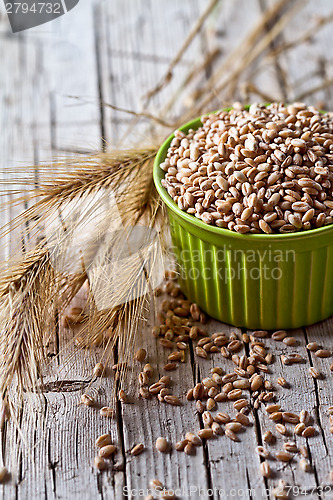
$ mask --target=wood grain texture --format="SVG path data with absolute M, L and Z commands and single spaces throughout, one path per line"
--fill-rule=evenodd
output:
M 282 449 L 284 442 L 292 441 L 299 445 L 312 446 L 313 442 L 320 440 L 320 425 L 316 417 L 316 406 L 314 382 L 308 371 L 307 354 L 305 338 L 302 330 L 289 331 L 297 340 L 297 345 L 293 347 L 288 347 L 282 342 L 277 342 L 270 339 L 264 343 L 269 346 L 269 351 L 274 354 L 274 362 L 271 368 L 271 373 L 265 377 L 273 383 L 276 400 L 281 406 L 281 410 L 298 414 L 302 409 L 306 409 L 310 414 L 317 429 L 317 436 L 307 440 L 302 437 L 295 436 L 293 432 L 294 425 L 286 423 L 287 435 L 282 437 L 276 430 L 276 424 L 269 419 L 263 403 L 257 412 L 259 434 L 261 438 L 266 431 L 270 431 L 279 439 L 272 445 L 263 444 L 270 452 L 273 459 L 271 465 L 274 475 L 269 484 L 277 486 L 279 480 L 284 479 L 288 484 L 299 488 L 307 492 L 307 498 L 318 498 L 317 493 L 311 493 L 318 486 L 316 474 L 303 472 L 299 465 L 299 457 L 296 457 L 287 465 L 274 460 L 275 454 Z M 292 352 L 300 354 L 305 361 L 299 364 L 288 366 L 282 365 L 281 356 Z M 277 382 L 277 378 L 284 376 L 289 386 L 281 387 Z M 312 455 L 312 465 L 316 466 L 316 461 Z M 324 447 L 321 441 L 319 446 Z M 327 485 L 328 477 L 325 482 Z
M 172 378 L 171 393 L 178 396 L 181 402 L 181 406 L 175 406 L 160 402 L 155 395 L 149 400 L 139 399 L 137 378 L 140 370 L 140 364 L 136 363 L 127 383 L 131 404 L 122 404 L 122 418 L 126 458 L 126 471 L 127 485 L 130 490 L 146 489 L 149 485 L 149 481 L 155 478 L 162 482 L 165 488 L 185 488 L 184 498 L 189 498 L 188 490 L 190 486 L 194 489 L 200 487 L 207 491 L 209 484 L 209 473 L 205 466 L 205 454 L 202 447 L 196 448 L 196 455 L 188 456 L 175 450 L 173 446 L 176 442 L 184 438 L 186 432 L 199 429 L 199 420 L 195 407 L 186 400 L 185 396 L 187 391 L 194 383 L 194 376 L 188 351 L 186 362 L 180 363 L 177 370 L 170 372 L 165 371 L 163 367 L 167 362 L 167 357 L 171 350 L 163 348 L 150 332 L 155 322 L 153 314 L 139 343 L 148 353 L 146 362 L 151 363 L 155 371 L 152 382 L 156 382 L 164 375 L 168 375 Z M 167 453 L 162 453 L 156 450 L 156 439 L 161 436 L 166 438 L 169 444 L 169 449 Z M 145 444 L 145 451 L 137 457 L 133 457 L 127 454 L 134 446 L 141 442 Z M 207 493 L 203 493 L 203 498 L 208 498 Z M 131 498 L 137 498 L 134 492 Z
M 302 472 L 296 458 L 289 465 L 280 465 L 273 457 L 284 441 L 293 439 L 292 426 L 288 426 L 289 435 L 269 447 L 271 454 L 270 465 L 275 472 L 272 479 L 264 480 L 258 470 L 260 460 L 254 450 L 268 429 L 277 435 L 275 424 L 268 419 L 263 404 L 256 410 L 251 400 L 250 427 L 240 434 L 240 443 L 233 443 L 224 436 L 209 441 L 191 457 L 172 449 L 166 454 L 159 453 L 154 446 L 157 437 L 164 436 L 173 444 L 189 430 L 196 431 L 203 425 L 194 403 L 185 400 L 186 390 L 208 375 L 212 366 L 221 365 L 226 372 L 233 370 L 233 363 L 216 354 L 207 361 L 197 358 L 191 348 L 184 363 L 172 374 L 172 392 L 180 397 L 182 405 L 176 408 L 154 399 L 146 401 L 138 398 L 137 378 L 140 367 L 136 362 L 128 374 L 126 385 L 130 403 L 117 405 L 117 419 L 101 419 L 98 407 L 108 404 L 115 382 L 112 372 L 100 380 L 92 380 L 92 370 L 100 355 L 98 349 L 89 354 L 74 347 L 75 363 L 68 361 L 69 351 L 63 349 L 73 333 L 56 325 L 53 342 L 48 346 L 51 364 L 41 397 L 26 393 L 27 406 L 18 410 L 19 431 L 13 419 L 6 423 L 2 436 L 1 458 L 11 472 L 10 480 L 0 487 L 1 497 L 5 499 L 105 499 L 140 498 L 139 490 L 146 491 L 152 478 L 158 478 L 166 488 L 181 488 L 179 499 L 199 498 L 198 487 L 202 488 L 201 498 L 225 500 L 224 491 L 234 498 L 272 499 L 271 490 L 282 477 L 291 485 L 306 491 L 306 499 L 332 499 L 332 492 L 319 489 L 332 487 L 330 473 L 333 466 L 333 450 L 328 411 L 333 402 L 331 359 L 320 359 L 307 351 L 305 345 L 312 340 L 333 350 L 332 332 L 333 324 L 331 318 L 323 323 L 292 332 L 299 342 L 294 349 L 270 340 L 264 341 L 275 356 L 275 361 L 266 377 L 274 384 L 276 397 L 285 410 L 298 412 L 304 408 L 310 411 L 317 433 L 312 439 L 296 438 L 297 443 L 308 447 L 313 470 L 311 474 Z M 82 1 L 70 13 L 47 25 L 13 36 L 0 4 L 0 157 L 1 179 L 8 178 L 4 167 L 35 164 L 38 179 L 38 164 L 66 154 L 74 154 L 151 140 L 152 123 L 140 118 L 133 131 L 133 116 L 102 105 L 106 103 L 139 112 L 145 107 L 145 96 L 165 74 L 172 59 L 207 2 L 196 0 L 128 0 L 120 2 Z M 242 75 L 230 98 L 254 101 L 272 99 L 292 100 L 297 98 L 333 110 L 332 55 L 328 49 L 331 43 L 332 25 L 328 23 L 301 45 L 292 43 L 300 37 L 306 38 L 307 31 L 321 18 L 328 18 L 333 8 L 330 0 L 310 0 L 276 40 Z M 217 46 L 221 51 L 215 64 L 222 64 L 230 53 L 245 37 L 271 2 L 260 0 L 236 0 L 232 2 L 221 1 L 176 68 L 169 84 L 152 99 L 147 110 L 158 116 L 170 101 L 178 104 L 162 117 L 171 120 L 192 105 L 182 85 L 191 72 Z M 117 453 L 105 473 L 96 472 L 92 465 L 95 453 L 94 438 L 109 431 L 117 447 Z M 150 332 L 154 320 L 152 315 L 142 335 L 139 344 L 147 349 L 149 360 L 156 369 L 154 381 L 163 374 L 168 351 L 161 348 Z M 24 251 L 24 232 L 13 236 L 0 246 L 1 260 L 11 255 L 17 247 Z M 291 350 L 302 355 L 305 363 L 288 367 L 281 366 L 280 355 Z M 79 405 L 81 392 L 89 389 L 98 402 L 94 409 Z M 208 65 L 203 76 L 191 78 L 190 89 L 200 88 L 217 66 Z M 209 331 L 241 331 L 211 320 L 205 327 Z M 1 226 L 26 207 L 0 212 Z M 136 458 L 128 453 L 137 442 L 145 443 L 145 451 Z M 316 381 L 307 374 L 311 364 L 324 375 Z M 275 381 L 282 374 L 291 386 L 284 390 Z M 231 403 L 218 403 L 218 409 L 236 413 Z M 290 48 L 273 59 L 270 52 L 289 44 Z M 164 127 L 154 127 L 160 140 L 170 131 Z M 225 97 L 216 96 L 216 107 L 226 104 Z M 125 487 L 133 492 L 125 496 Z
M 234 478 L 237 474 L 237 480 L 244 490 L 243 497 L 247 499 L 260 497 L 265 489 L 265 482 L 258 472 L 260 462 L 258 457 L 254 452 L 258 442 L 256 425 L 253 411 L 249 413 L 250 426 L 246 428 L 238 435 L 240 442 L 233 442 L 224 435 L 215 439 L 207 441 L 207 460 L 211 477 L 211 485 L 221 494 L 217 494 L 216 498 L 223 498 L 223 491 L 228 495 L 232 495 L 235 489 L 237 490 L 237 483 Z M 198 381 L 210 376 L 210 369 L 216 366 L 222 367 L 225 373 L 233 373 L 235 365 L 230 359 L 223 358 L 220 353 L 210 354 L 208 361 L 195 355 L 195 371 L 197 375 Z M 228 335 L 234 331 L 240 339 L 242 332 L 240 329 L 214 321 L 209 321 L 206 329 L 211 335 L 215 332 L 224 332 Z M 217 404 L 217 409 L 212 412 L 213 417 L 216 411 L 226 413 L 233 419 L 236 416 L 237 412 L 233 406 L 234 401 L 227 401 Z M 249 390 L 243 390 L 243 397 L 250 400 L 249 394 Z M 237 354 L 241 355 L 245 353 L 244 348 Z M 233 474 L 228 473 L 233 470 Z

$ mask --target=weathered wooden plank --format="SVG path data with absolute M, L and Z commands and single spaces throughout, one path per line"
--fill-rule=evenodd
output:
M 31 126 L 33 110 L 33 105 L 28 95 L 33 86 L 36 76 L 33 66 L 28 69 L 22 51 L 24 50 L 28 61 L 32 64 L 35 57 L 34 48 L 24 48 L 20 38 L 13 39 L 5 38 L 1 46 L 3 64 L 12 70 L 1 73 L 2 102 L 1 129 L 7 132 L 1 135 L 0 143 L 2 152 L 0 161 L 2 181 L 6 180 L 7 184 L 1 186 L 1 191 L 7 191 L 7 195 L 1 198 L 1 203 L 12 201 L 15 197 L 10 193 L 16 180 L 16 187 L 23 190 L 25 185 L 17 183 L 17 177 L 24 179 L 26 174 L 24 168 L 28 164 L 34 164 L 34 134 Z M 5 236 L 1 249 L 4 258 L 8 258 L 19 251 L 24 244 L 22 238 L 24 229 L 23 227 L 11 232 L 10 238 Z M 0 221 L 1 225 L 7 224 L 24 209 L 24 206 L 15 206 L 11 205 L 6 209 L 0 211 Z M 14 167 L 18 170 L 19 174 L 15 173 Z M 8 173 L 8 167 L 13 171 Z M 26 85 L 21 84 L 24 80 Z M 19 149 L 16 144 L 20 144 Z
M 324 82 L 330 80 L 332 73 L 332 59 L 327 51 L 332 28 L 331 22 L 320 24 L 320 19 L 324 20 L 329 18 L 332 14 L 332 3 L 326 0 L 320 2 L 320 13 L 315 2 L 311 1 L 305 3 L 289 25 L 284 30 L 277 46 L 290 43 L 306 35 L 311 30 L 312 36 L 300 43 L 296 43 L 292 48 L 282 53 L 275 59 L 280 68 L 280 75 L 276 75 L 280 81 L 284 81 L 284 98 L 290 101 L 301 100 L 310 105 L 315 105 L 330 110 L 332 106 L 332 83 L 325 87 Z M 319 86 L 316 92 L 311 91 Z M 317 25 L 317 30 L 312 29 Z
M 183 452 L 178 452 L 171 446 L 184 437 L 185 432 L 197 429 L 199 424 L 195 408 L 186 400 L 185 395 L 187 391 L 194 383 L 192 368 L 188 352 L 186 363 L 179 363 L 179 368 L 175 371 L 167 372 L 162 369 L 171 350 L 163 348 L 150 332 L 155 321 L 152 315 L 137 346 L 147 349 L 147 361 L 151 363 L 155 370 L 155 374 L 152 382 L 158 381 L 161 376 L 169 374 L 172 380 L 171 392 L 180 398 L 182 406 L 174 406 L 159 402 L 156 396 L 149 400 L 139 399 L 138 395 L 139 391 L 138 376 L 140 368 L 137 363 L 126 382 L 130 399 L 130 404 L 122 404 L 122 420 L 126 458 L 126 483 L 129 493 L 129 498 L 134 499 L 139 497 L 134 491 L 149 489 L 149 481 L 157 477 L 167 489 L 180 489 L 182 493 L 176 496 L 186 499 L 193 498 L 193 491 L 197 492 L 199 487 L 203 488 L 202 498 L 208 498 L 207 491 L 209 485 L 203 448 L 197 448 L 194 456 L 188 456 Z M 155 447 L 156 439 L 161 436 L 165 437 L 171 445 L 168 453 L 159 453 Z M 133 446 L 141 442 L 145 444 L 145 451 L 133 458 L 129 453 Z
M 40 71 L 38 47 L 33 44 L 25 45 L 23 37 L 9 34 L 9 29 L 6 23 L 7 19 L 3 18 L 1 24 L 2 31 L 1 54 L 2 65 L 8 69 L 1 72 L 2 124 L 1 128 L 5 133 L 0 134 L 1 152 L 0 159 L 3 179 L 16 181 L 16 187 L 21 187 L 17 182 L 17 177 L 24 178 L 26 165 L 36 164 L 38 160 L 37 154 L 37 135 L 41 141 L 42 135 L 46 143 L 40 149 L 40 159 L 44 148 L 50 152 L 50 140 L 47 136 L 47 120 L 40 123 L 41 116 L 45 119 L 48 107 L 41 112 L 44 102 L 41 91 L 46 90 L 43 71 Z M 46 450 L 44 443 L 46 438 L 44 424 L 44 401 L 42 397 L 40 401 L 31 395 L 31 406 L 27 407 L 25 412 L 18 410 L 19 427 L 29 429 L 22 440 L 13 418 L 6 425 L 2 439 L 3 460 L 11 473 L 11 481 L 2 488 L 3 497 L 13 498 L 20 496 L 18 484 L 21 480 L 29 484 L 30 491 L 34 492 L 37 496 L 43 496 L 45 482 L 52 486 L 52 473 L 47 464 L 47 453 L 43 453 L 36 459 L 37 446 Z M 27 241 L 25 231 L 29 227 L 24 227 L 10 234 L 10 238 L 1 244 L 2 257 L 9 257 L 19 249 L 24 251 L 27 247 Z M 11 208 L 0 213 L 1 225 L 11 220 L 27 207 L 22 205 Z M 25 478 L 22 465 L 28 455 L 33 465 Z M 8 175 L 6 168 L 17 168 L 17 174 Z M 10 191 L 13 186 L 8 183 L 7 187 Z M 7 201 L 13 197 L 7 196 Z
M 49 80 L 48 84 L 49 102 L 51 117 L 53 146 L 58 156 L 71 151 L 93 152 L 101 148 L 101 121 L 99 101 L 95 46 L 95 31 L 93 14 L 94 2 L 79 2 L 72 11 L 47 24 L 26 33 L 41 46 L 44 68 Z
M 61 394 L 62 398 L 66 397 L 64 410 L 67 414 L 63 419 L 69 421 L 69 428 L 75 428 L 77 436 L 77 445 L 75 450 L 65 452 L 60 446 L 55 453 L 54 462 L 58 455 L 62 456 L 63 464 L 58 482 L 63 481 L 63 496 L 68 495 L 68 488 L 66 479 L 68 462 L 71 457 L 76 460 L 75 473 L 78 482 L 84 481 L 82 485 L 82 494 L 87 497 L 99 494 L 103 498 L 117 499 L 124 485 L 124 475 L 123 470 L 124 458 L 122 452 L 123 446 L 119 432 L 117 419 L 110 419 L 101 417 L 98 409 L 110 403 L 110 396 L 113 390 L 114 382 L 111 367 L 107 366 L 106 376 L 95 380 L 90 386 L 83 387 L 80 392 L 73 392 Z M 78 347 L 72 347 L 77 352 L 68 367 L 66 361 L 67 352 L 72 349 L 65 348 L 69 338 L 61 328 L 59 333 L 60 373 L 65 379 L 91 381 L 93 368 L 103 355 L 103 348 L 96 348 L 78 353 Z M 97 452 L 94 443 L 98 436 L 107 432 L 111 433 L 112 441 L 117 447 L 117 453 L 111 461 L 107 472 L 102 474 L 93 469 L 92 465 L 93 459 Z M 93 396 L 97 404 L 92 408 L 78 404 L 80 396 L 83 392 L 87 392 Z M 60 422 L 58 427 L 62 430 L 64 425 Z M 83 466 L 81 457 L 85 457 Z M 73 494 L 77 494 L 74 486 Z M 80 305 L 84 306 L 84 300 Z
M 33 395 L 27 395 L 20 423 L 21 431 L 26 440 L 26 444 L 20 443 L 20 455 L 15 467 L 9 467 L 16 485 L 17 497 L 22 499 L 34 497 L 63 498 L 79 495 L 83 498 L 104 498 L 117 499 L 121 497 L 124 484 L 122 445 L 119 439 L 117 420 L 102 418 L 99 414 L 99 408 L 108 404 L 113 386 L 113 381 L 109 368 L 107 377 L 94 380 L 88 392 L 96 398 L 96 405 L 91 408 L 80 404 L 80 394 L 87 390 L 91 378 L 93 367 L 100 358 L 102 352 L 98 349 L 92 350 L 89 354 L 84 352 L 80 354 L 77 347 L 66 347 L 71 338 L 70 331 L 59 330 L 59 356 L 53 360 L 49 376 L 44 379 L 45 388 L 40 398 Z M 110 463 L 108 470 L 102 474 L 93 469 L 93 459 L 97 451 L 94 444 L 96 437 L 109 431 L 118 450 L 115 457 Z M 8 441 L 7 439 L 6 456 L 10 457 L 10 450 L 15 448 L 13 440 L 17 434 L 12 423 Z M 68 357 L 73 349 L 76 351 L 75 358 L 68 362 Z M 65 382 L 66 386 L 65 391 L 60 388 Z
M 251 425 L 238 435 L 240 442 L 233 442 L 224 435 L 207 441 L 208 461 L 212 487 L 216 493 L 216 498 L 221 498 L 232 496 L 249 499 L 254 498 L 266 498 L 265 491 L 265 482 L 259 472 L 260 459 L 254 450 L 258 444 L 256 423 L 253 408 L 249 415 Z M 210 354 L 208 361 L 195 356 L 195 364 L 197 376 L 203 379 L 210 376 L 210 369 L 216 366 L 221 367 L 225 373 L 233 373 L 236 365 L 229 359 L 224 358 L 220 353 Z M 235 332 L 240 340 L 242 333 L 240 329 L 210 319 L 204 327 L 210 335 L 216 332 L 224 332 L 229 336 L 231 332 Z M 232 419 L 236 417 L 237 412 L 233 406 L 234 401 L 228 401 L 217 404 L 217 409 L 211 412 L 213 416 L 218 412 L 227 413 Z M 250 400 L 248 391 L 243 391 L 243 397 Z M 245 354 L 244 347 L 238 354 Z
M 307 409 L 314 420 L 314 424 L 318 429 L 318 424 L 315 411 L 316 405 L 314 383 L 308 372 L 309 366 L 305 346 L 305 339 L 302 329 L 287 332 L 297 339 L 297 345 L 288 348 L 283 342 L 278 342 L 271 339 L 263 342 L 268 345 L 268 351 L 274 355 L 273 363 L 270 367 L 270 374 L 265 375 L 265 379 L 270 380 L 274 386 L 275 402 L 281 405 L 281 410 L 298 414 L 303 409 Z M 295 496 L 301 496 L 303 491 L 308 492 L 306 498 L 318 498 L 316 490 L 318 484 L 315 474 L 302 471 L 299 465 L 299 454 L 287 465 L 274 459 L 275 454 L 283 449 L 283 442 L 294 441 L 299 445 L 311 445 L 319 436 L 306 439 L 293 434 L 294 425 L 286 423 L 287 433 L 284 437 L 275 428 L 276 424 L 271 420 L 265 410 L 266 405 L 262 403 L 257 413 L 260 430 L 261 442 L 263 434 L 267 431 L 271 431 L 276 438 L 276 442 L 272 444 L 263 443 L 264 447 L 270 451 L 271 456 L 268 460 L 273 472 L 272 478 L 267 481 L 268 487 L 276 487 L 281 479 L 286 481 L 287 485 L 294 488 Z M 303 363 L 288 366 L 282 365 L 281 356 L 289 353 L 298 353 L 305 359 Z M 278 377 L 285 377 L 289 387 L 281 387 L 277 382 Z M 323 443 L 318 441 L 318 446 L 323 446 Z
M 167 4 L 161 0 L 150 2 L 140 0 L 128 1 L 121 3 L 108 3 L 99 18 L 108 28 L 101 31 L 106 35 L 102 37 L 100 47 L 102 54 L 109 53 L 108 64 L 108 72 L 102 83 L 104 99 L 111 104 L 124 108 L 140 112 L 145 103 L 145 97 L 148 90 L 152 89 L 167 71 L 168 65 L 183 42 L 188 32 L 200 13 L 205 7 L 204 2 L 200 3 L 190 1 L 182 2 L 181 6 L 176 2 L 171 2 Z M 158 116 L 161 109 L 175 91 L 191 67 L 192 62 L 202 58 L 202 53 L 199 36 L 189 47 L 180 64 L 176 67 L 170 83 L 151 99 L 149 111 Z M 106 110 L 106 115 L 112 119 L 112 125 L 108 139 L 111 145 L 117 145 L 124 135 L 132 118 L 125 113 L 114 110 Z M 130 136 L 126 136 L 125 144 L 151 141 L 151 130 L 146 119 L 141 119 L 136 125 Z M 166 135 L 168 129 L 159 127 L 159 132 L 162 137 Z M 179 115 L 179 109 L 174 114 Z
M 2 45 L 2 64 L 14 71 L 0 72 L 4 79 L 3 108 L 8 114 L 3 116 L 3 130 L 7 130 L 7 135 L 2 134 L 2 160 L 4 166 L 32 164 L 44 159 L 52 160 L 54 148 L 65 148 L 71 143 L 82 149 L 92 145 L 93 137 L 100 138 L 99 104 L 96 98 L 97 92 L 93 70 L 87 79 L 88 67 L 94 69 L 94 38 L 92 13 L 92 5 L 86 5 L 77 12 L 75 28 L 72 35 L 73 22 L 65 16 L 60 23 L 51 24 L 20 35 L 8 35 Z M 105 493 L 116 499 L 123 483 L 122 473 L 108 474 L 101 478 L 91 473 L 94 450 L 93 442 L 96 435 L 106 430 L 109 422 L 100 418 L 96 409 L 93 418 L 87 413 L 82 415 L 83 406 L 78 406 L 79 396 L 77 392 L 70 393 L 50 392 L 39 400 L 33 396 L 26 398 L 31 400 L 31 405 L 24 408 L 19 423 L 27 444 L 21 444 L 18 458 L 8 465 L 12 475 L 12 482 L 6 486 L 6 495 L 10 496 L 14 492 L 17 497 L 67 497 L 81 491 L 83 496 L 92 497 Z M 96 101 L 78 113 L 68 109 L 69 98 L 65 99 L 64 95 L 74 94 L 74 87 L 81 94 Z M 17 430 L 12 422 L 7 429 L 7 445 L 4 445 L 5 461 L 10 460 L 11 452 L 17 444 Z M 83 355 L 74 370 L 66 375 L 73 379 L 80 379 L 82 367 L 88 368 Z M 63 99 L 58 105 L 57 119 L 52 114 L 52 93 L 56 87 L 58 92 L 54 100 Z M 80 58 L 75 46 L 75 39 L 82 52 L 86 56 Z M 88 364 L 90 372 L 95 360 L 91 357 Z M 86 456 L 84 467 L 77 459 Z M 85 30 L 85 37 L 81 37 L 80 27 Z M 97 110 L 93 117 L 89 106 Z M 13 218 L 15 212 L 9 211 L 9 219 Z M 57 122 L 60 134 L 54 133 Z M 87 432 L 87 439 L 80 438 L 85 435 L 84 428 Z M 65 134 L 66 143 L 62 137 L 63 130 Z M 11 234 L 11 243 L 13 248 L 14 240 Z M 59 363 L 65 360 L 60 356 Z M 86 60 L 86 67 L 81 63 Z M 79 144 L 79 137 L 84 141 Z M 106 400 L 106 393 L 101 394 Z M 84 129 L 89 130 L 85 136 Z M 98 147 L 99 141 L 93 147 Z M 78 435 L 79 441 L 75 442 Z
M 315 462 L 319 485 L 328 485 L 324 497 L 329 499 L 332 494 L 332 479 L 329 472 L 333 469 L 333 448 L 332 435 L 329 430 L 330 428 L 328 408 L 332 405 L 333 401 L 332 386 L 331 388 L 332 373 L 330 366 L 333 360 L 332 357 L 320 359 L 313 352 L 308 352 L 309 358 L 309 362 L 322 374 L 321 378 L 314 381 L 315 411 L 317 424 L 319 429 L 319 435 L 313 440 L 309 441 L 309 446 L 311 454 Z M 322 322 L 305 328 L 306 342 L 317 342 L 320 347 L 327 349 L 333 352 L 332 330 L 333 322 L 332 318 Z

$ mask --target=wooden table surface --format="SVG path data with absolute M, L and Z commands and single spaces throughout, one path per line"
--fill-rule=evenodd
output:
M 137 379 L 139 368 L 136 364 L 127 379 L 130 404 L 118 404 L 116 421 L 100 418 L 98 410 L 79 405 L 80 395 L 91 379 L 92 370 L 100 354 L 77 353 L 75 363 L 69 362 L 63 349 L 70 333 L 60 330 L 49 348 L 50 355 L 59 353 L 41 398 L 28 394 L 31 403 L 18 412 L 20 433 L 12 418 L 5 426 L 2 436 L 1 458 L 11 473 L 11 478 L 0 490 L 3 499 L 99 499 L 144 498 L 151 479 L 157 478 L 168 488 L 183 488 L 177 496 L 183 499 L 272 498 L 270 489 L 282 478 L 294 488 L 295 497 L 314 499 L 333 498 L 330 472 L 333 467 L 333 437 L 329 431 L 328 407 L 333 404 L 333 375 L 328 368 L 333 360 L 314 357 L 304 346 L 310 341 L 333 350 L 333 320 L 291 332 L 299 342 L 294 349 L 273 341 L 266 341 L 276 360 L 268 377 L 278 389 L 276 394 L 284 409 L 290 411 L 305 409 L 311 412 L 317 432 L 311 439 L 297 438 L 298 443 L 306 444 L 313 467 L 313 473 L 303 472 L 295 459 L 288 465 L 272 460 L 271 465 L 276 472 L 272 479 L 265 480 L 259 473 L 260 459 L 254 451 L 266 430 L 276 433 L 274 423 L 268 419 L 263 407 L 250 410 L 251 425 L 236 443 L 223 436 L 209 441 L 192 456 L 173 451 L 164 455 L 153 448 L 156 438 L 163 435 L 173 444 L 189 430 L 197 431 L 202 423 L 194 404 L 185 400 L 186 390 L 207 376 L 212 365 L 222 365 L 226 371 L 232 370 L 232 362 L 217 355 L 208 360 L 190 358 L 173 373 L 173 391 L 183 400 L 180 407 L 138 399 Z M 140 124 L 123 141 L 133 116 L 101 105 L 101 101 L 140 112 L 144 94 L 158 83 L 187 34 L 208 2 L 204 0 L 142 0 L 102 1 L 82 0 L 71 12 L 49 24 L 13 35 L 1 4 L 0 15 L 0 154 L 1 176 L 6 177 L 4 166 L 39 164 L 59 156 L 98 151 L 104 146 L 144 141 L 147 127 Z M 332 3 L 328 0 L 312 0 L 299 6 L 299 11 L 273 43 L 277 47 L 290 44 L 289 50 L 281 52 L 273 59 L 263 52 L 241 76 L 231 97 L 242 101 L 289 100 L 298 99 L 333 110 L 332 80 L 333 75 L 332 24 L 327 24 L 304 43 L 293 45 L 292 41 L 304 37 L 312 26 L 331 15 Z M 192 67 L 205 58 L 208 52 L 219 46 L 221 60 L 246 37 L 271 0 L 221 0 L 201 31 L 185 53 L 169 85 L 151 101 L 149 111 L 158 115 L 164 104 L 181 86 Z M 92 467 L 95 437 L 108 431 L 119 449 L 107 472 L 99 473 Z M 151 321 L 139 342 L 148 352 L 149 360 L 162 376 L 167 353 L 150 334 Z M 109 403 L 114 378 L 110 375 L 93 382 L 91 388 L 100 406 Z M 293 351 L 302 355 L 305 363 L 283 368 L 279 355 Z M 206 330 L 242 333 L 240 329 L 209 321 Z M 146 449 L 139 457 L 132 457 L 128 450 L 141 441 Z M 310 364 L 324 374 L 320 380 L 312 379 L 308 373 Z M 284 375 L 291 387 L 283 389 L 276 384 L 276 377 Z M 2 224 L 14 215 L 9 209 L 0 215 Z M 13 249 L 2 244 L 2 257 L 8 257 Z M 209 78 L 215 66 L 208 66 L 202 79 Z M 289 436 L 270 449 L 275 453 Z M 187 105 L 180 99 L 179 106 Z

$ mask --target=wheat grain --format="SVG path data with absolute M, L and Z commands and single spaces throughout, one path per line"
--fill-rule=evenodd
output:
M 236 442 L 240 440 L 239 439 L 235 433 L 236 432 L 234 432 L 230 429 L 226 429 L 225 431 L 225 435 L 231 440 Z
M 316 351 L 315 350 L 315 355 L 320 358 L 326 358 L 330 356 L 331 356 L 331 352 L 328 350 L 324 349 L 320 349 Z
M 8 476 L 8 471 L 6 467 L 2 466 L 0 468 L 0 483 L 1 483 L 5 482 Z
M 92 406 L 96 403 L 95 402 L 94 398 L 87 394 L 82 394 L 81 399 L 81 403 L 82 403 L 86 406 Z
M 312 467 L 309 461 L 305 458 L 301 458 L 299 462 L 300 467 L 303 471 L 308 473 L 312 472 Z
M 116 452 L 116 446 L 109 444 L 111 445 L 107 445 L 100 448 L 99 452 L 99 456 L 102 458 L 108 458 Z
M 280 434 L 285 435 L 287 434 L 287 430 L 285 426 L 282 424 L 276 424 L 275 429 L 276 427 L 276 429 Z
M 142 363 L 145 359 L 147 354 L 146 350 L 142 348 L 140 348 L 135 354 L 135 358 L 138 362 Z
M 192 443 L 187 443 L 185 446 L 184 450 L 185 454 L 190 455 L 194 454 L 195 448 Z
M 278 460 L 282 462 L 289 462 L 292 460 L 293 456 L 292 454 L 286 451 L 280 451 L 276 453 L 275 456 L 277 459 Z
M 140 454 L 144 451 L 144 444 L 142 443 L 135 445 L 130 452 L 132 456 L 136 456 Z
M 99 470 L 103 470 L 105 469 L 107 465 L 104 459 L 98 456 L 97 455 L 94 459 L 94 466 Z
M 299 451 L 298 447 L 297 447 L 296 443 L 291 441 L 292 442 L 286 442 L 283 444 L 283 448 L 287 451 L 291 453 L 298 453 Z
M 266 461 L 265 461 L 260 464 L 260 472 L 263 477 L 268 478 L 271 476 L 271 471 L 269 463 Z
M 264 442 L 266 442 L 270 444 L 274 443 L 276 439 L 274 435 L 273 435 L 271 431 L 267 431 L 263 434 L 263 438 Z
M 200 436 L 195 434 L 191 432 L 187 432 L 185 436 L 185 439 L 189 442 L 193 444 L 195 446 L 200 446 L 202 445 L 202 441 Z
M 316 432 L 314 427 L 313 426 L 309 426 L 305 428 L 302 433 L 302 436 L 307 438 L 310 437 L 314 436 Z
M 307 349 L 311 351 L 315 351 L 318 350 L 318 346 L 317 342 L 310 342 L 312 343 L 308 343 L 306 347 L 307 347 Z
M 297 414 L 290 412 L 283 412 L 282 414 L 282 418 L 284 422 L 288 422 L 296 425 L 297 424 L 300 422 L 300 416 Z
M 164 401 L 169 404 L 174 406 L 178 406 L 182 404 L 181 403 L 178 397 L 173 395 L 167 395 L 164 397 Z
M 198 432 L 198 436 L 202 439 L 209 439 L 213 437 L 213 432 L 214 432 L 212 428 L 207 428 L 203 429 L 200 429 Z M 213 424 L 211 425 L 214 425 L 214 421 Z
M 256 452 L 257 452 L 259 456 L 266 459 L 270 457 L 270 455 L 269 451 L 262 446 L 257 446 L 256 448 Z
M 320 114 L 318 110 L 297 103 L 287 106 L 274 103 L 267 107 L 252 105 L 248 111 L 235 109 L 203 117 L 203 125 L 198 130 L 176 136 L 172 141 L 165 160 L 160 166 L 166 173 L 162 183 L 181 210 L 188 211 L 208 224 L 212 224 L 242 233 L 253 232 L 273 233 L 275 229 L 282 233 L 309 229 L 332 223 L 331 206 L 333 200 L 327 184 L 324 180 L 329 175 L 330 151 L 313 133 L 324 134 L 324 140 L 332 135 L 333 124 L 330 116 Z M 294 165 L 294 155 L 300 155 L 301 165 Z M 307 153 L 307 164 L 303 163 L 301 154 Z M 259 118 L 260 122 L 252 129 L 250 124 Z M 254 336 L 267 335 L 267 332 L 255 332 Z M 302 128 L 311 130 L 310 134 L 302 133 Z M 314 211 L 317 201 L 320 205 L 319 212 Z M 320 200 L 320 192 L 324 193 L 324 204 Z M 309 174 L 308 166 L 313 168 L 313 174 Z M 317 165 L 319 154 L 322 166 Z M 297 120 L 298 126 L 293 125 Z
M 95 444 L 98 448 L 101 448 L 108 445 L 111 445 L 111 438 L 110 434 L 103 434 L 96 439 Z
M 296 425 L 294 429 L 294 434 L 298 435 L 302 435 L 303 431 L 304 431 L 306 426 L 305 425 L 304 423 L 300 423 Z
M 111 418 L 115 416 L 115 413 L 113 408 L 109 407 L 102 407 L 100 410 L 100 414 L 102 417 L 106 417 Z
M 167 441 L 166 438 L 162 437 L 158 437 L 160 438 L 157 438 L 156 443 L 155 445 L 157 450 L 163 453 L 164 453 L 168 450 L 169 446 Z

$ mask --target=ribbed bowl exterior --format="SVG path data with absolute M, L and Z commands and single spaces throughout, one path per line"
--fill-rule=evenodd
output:
M 164 160 L 171 141 L 174 136 L 173 133 L 161 147 L 156 157 L 154 167 L 154 180 L 156 188 L 168 209 L 174 252 L 178 261 L 180 273 L 179 281 L 183 291 L 190 300 L 195 302 L 212 317 L 231 325 L 253 329 L 277 329 L 294 328 L 315 323 L 328 317 L 333 314 L 333 225 L 307 231 L 289 234 L 246 234 L 242 235 L 232 231 L 207 225 L 193 216 L 181 211 L 161 184 L 164 173 L 160 166 Z M 199 118 L 180 128 L 186 133 L 190 128 L 195 129 L 202 125 Z
M 179 264 L 180 274 L 179 279 L 181 287 L 187 297 L 201 306 L 210 316 L 231 325 L 253 329 L 277 329 L 294 328 L 311 324 L 324 319 L 333 314 L 333 243 L 327 246 L 327 242 L 309 249 L 305 244 L 302 249 L 297 245 L 293 248 L 291 244 L 284 249 L 280 242 L 271 241 L 269 235 L 266 247 L 252 240 L 250 249 L 245 247 L 242 241 L 238 246 L 227 234 L 220 238 L 220 244 L 212 243 L 209 234 L 202 232 L 200 238 L 189 224 L 169 209 L 169 218 L 174 251 Z

